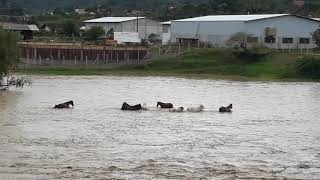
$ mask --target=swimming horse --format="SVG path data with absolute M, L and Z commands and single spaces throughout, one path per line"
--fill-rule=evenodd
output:
M 168 108 L 173 108 L 173 104 L 171 103 L 167 103 L 157 102 L 157 107 L 160 106 L 161 108 L 165 108 L 170 109 Z
M 219 112 L 231 112 L 232 107 L 233 107 L 231 103 L 229 106 L 225 107 L 221 107 L 219 108 Z
M 59 109 L 70 108 L 70 104 L 73 108 L 74 106 L 74 105 L 73 101 L 67 101 L 69 102 L 62 103 L 54 106 L 54 109 Z
M 141 109 L 147 111 L 148 109 L 146 103 L 144 103 L 141 105 Z
M 198 105 L 200 106 L 192 107 L 187 108 L 187 111 L 190 112 L 200 112 L 204 110 L 206 108 L 202 105 Z
M 184 107 L 180 107 L 176 109 L 171 109 L 170 112 L 183 112 L 184 111 Z
M 122 106 L 121 110 L 134 111 L 142 110 L 142 108 L 141 104 L 139 104 L 132 106 L 125 102 L 124 102 Z

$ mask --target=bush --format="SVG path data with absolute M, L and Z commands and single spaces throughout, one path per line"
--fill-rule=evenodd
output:
M 105 32 L 103 28 L 101 27 L 93 27 L 89 29 L 90 30 L 85 31 L 83 35 L 85 39 L 85 40 L 90 41 L 96 41 L 100 39 L 101 37 L 105 36 Z
M 62 35 L 63 34 L 67 36 L 72 37 L 79 36 L 79 29 L 77 25 L 74 21 L 68 20 L 69 21 L 65 21 L 63 25 Z
M 246 63 L 251 63 L 258 62 L 266 58 L 266 57 L 269 53 L 270 52 L 266 50 L 256 49 L 249 49 L 245 50 L 241 49 L 236 49 L 238 50 L 233 50 L 232 54 L 237 58 L 241 60 Z
M 297 61 L 297 62 L 295 66 L 295 70 L 296 70 L 298 74 L 306 78 L 316 79 L 320 79 L 320 58 L 318 58 L 310 56 L 306 56 Z

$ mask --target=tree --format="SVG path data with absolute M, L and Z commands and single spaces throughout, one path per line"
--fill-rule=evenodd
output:
M 2 30 L 0 30 L 0 74 L 1 76 L 0 77 L 2 77 L 2 75 L 8 73 L 9 68 L 13 67 L 18 61 L 18 59 L 16 55 L 16 49 L 17 51 L 16 42 L 18 41 L 18 37 L 16 33 L 8 32 L 6 32 Z
M 63 32 L 61 32 L 65 35 L 70 37 L 79 36 L 79 29 L 75 22 L 71 20 L 67 20 L 69 21 L 65 21 L 63 25 Z
M 105 35 L 105 30 L 101 27 L 93 27 L 89 29 L 90 30 L 85 31 L 83 35 L 85 39 L 86 40 L 91 41 L 95 41 L 100 40 L 98 39 Z
M 316 32 L 311 33 L 312 37 L 312 39 L 315 43 L 317 46 L 317 48 L 320 48 L 320 28 L 316 30 L 314 31 Z
M 112 28 L 107 32 L 106 37 L 108 39 L 114 39 L 114 29 Z
M 0 30 L 0 90 L 6 90 L 11 86 L 20 87 L 22 88 L 25 84 L 29 85 L 31 84 L 31 80 L 27 78 L 23 77 L 16 77 L 9 71 L 12 69 L 16 67 L 18 63 L 17 50 L 17 42 L 19 38 L 18 34 L 11 32 L 6 32 L 2 30 Z
M 1 0 L 1 4 L 4 8 L 7 4 L 7 0 Z

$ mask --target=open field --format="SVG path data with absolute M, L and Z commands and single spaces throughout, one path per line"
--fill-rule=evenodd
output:
M 126 65 L 119 68 L 110 69 L 82 68 L 43 68 L 27 69 L 19 72 L 30 74 L 59 75 L 122 75 L 145 76 L 171 76 L 213 79 L 255 80 L 310 80 L 298 73 L 295 68 L 298 61 L 306 57 L 311 57 L 311 55 L 306 56 L 302 55 L 298 52 L 285 53 L 281 52 L 270 52 L 264 57 L 256 61 L 245 61 L 235 56 L 231 50 L 219 49 L 197 49 L 177 56 L 178 57 L 161 58 L 142 65 Z

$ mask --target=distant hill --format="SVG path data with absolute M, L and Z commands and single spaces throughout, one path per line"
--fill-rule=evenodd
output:
M 94 12 L 96 10 L 97 5 L 101 5 L 103 10 L 112 11 L 112 15 L 126 15 L 124 9 L 135 10 L 142 10 L 146 16 L 161 20 L 165 20 L 192 17 L 211 14 L 245 14 L 249 13 L 253 14 L 272 13 L 292 13 L 307 16 L 320 17 L 320 3 L 316 2 L 320 0 L 310 0 L 301 7 L 295 5 L 296 0 L 0 0 L 0 3 L 7 1 L 10 5 L 14 4 L 18 7 L 23 8 L 27 12 L 42 12 L 48 10 L 53 10 L 57 8 L 63 8 L 70 12 L 72 8 L 90 8 Z
M 131 7 L 142 8 L 150 6 L 156 7 L 154 6 L 158 4 L 175 3 L 184 3 L 188 2 L 197 4 L 198 3 L 207 2 L 210 0 L 6 0 L 9 1 L 13 1 L 17 3 L 20 7 L 36 9 L 37 8 L 54 9 L 58 7 L 86 7 L 98 4 L 107 4 L 118 7 Z

